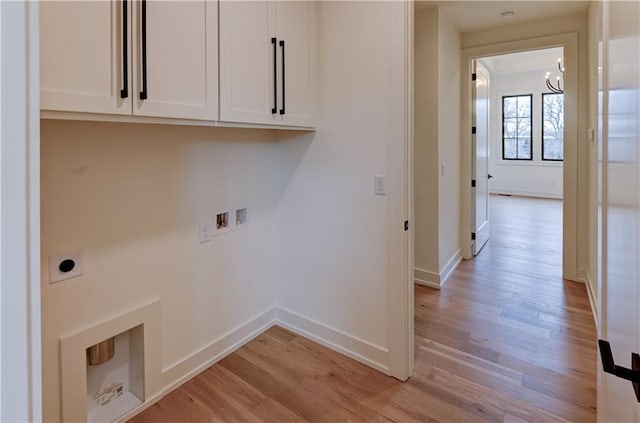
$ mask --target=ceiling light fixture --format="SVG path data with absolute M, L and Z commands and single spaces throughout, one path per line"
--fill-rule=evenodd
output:
M 563 92 L 561 85 L 561 80 L 563 76 L 565 69 L 562 65 L 562 59 L 558 58 L 557 62 L 557 66 L 561 76 L 556 77 L 556 85 L 554 86 L 550 79 L 550 72 L 547 72 L 545 77 L 546 83 L 547 88 L 553 93 L 558 94 L 562 94 Z
M 501 14 L 500 16 L 505 19 L 508 19 L 514 17 L 515 13 L 515 11 L 513 10 L 504 10 Z

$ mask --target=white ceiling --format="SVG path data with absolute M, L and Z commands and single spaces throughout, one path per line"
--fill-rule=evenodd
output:
M 557 59 L 563 57 L 563 47 L 529 51 L 502 55 L 489 57 L 481 59 L 482 63 L 493 73 L 512 73 L 530 71 L 540 71 L 542 76 L 545 72 L 550 71 L 555 75 L 557 68 Z
M 504 26 L 559 16 L 581 13 L 588 10 L 589 1 L 546 1 L 542 0 L 516 1 L 484 1 L 480 0 L 464 1 L 453 0 L 443 1 L 428 1 L 418 0 L 415 4 L 416 11 L 439 7 L 461 32 L 468 32 L 500 26 Z M 507 19 L 501 17 L 501 13 L 506 10 L 515 10 L 515 16 Z

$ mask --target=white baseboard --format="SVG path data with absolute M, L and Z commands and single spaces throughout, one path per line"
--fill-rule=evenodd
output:
M 287 310 L 279 308 L 273 308 L 262 313 L 181 360 L 169 366 L 162 371 L 164 386 L 159 393 L 147 399 L 139 406 L 116 421 L 117 423 L 125 422 L 160 400 L 169 393 L 247 343 L 274 325 L 278 325 L 367 365 L 386 374 L 390 374 L 389 364 L 389 351 L 385 349 Z
M 382 372 L 388 375 L 390 374 L 389 364 L 389 351 L 383 348 L 315 321 L 311 320 L 291 311 L 278 307 L 277 314 L 276 324 L 338 352 L 354 359 L 366 365 Z
M 147 399 L 138 407 L 120 418 L 115 422 L 125 422 L 160 400 L 169 393 L 247 343 L 273 326 L 276 322 L 277 311 L 275 307 L 262 313 L 210 343 L 204 347 L 162 370 L 164 386 L 160 392 L 152 397 Z
M 414 282 L 417 284 L 431 287 L 441 289 L 440 280 L 440 275 L 437 273 L 429 271 L 419 268 L 414 268 Z
M 504 189 L 496 188 L 494 187 L 489 194 L 494 195 L 500 195 L 500 194 L 526 197 L 530 197 L 550 199 L 562 199 L 563 197 L 562 193 L 545 192 L 537 191 L 520 190 Z
M 449 260 L 440 273 L 441 275 L 441 280 L 440 285 L 442 286 L 447 281 L 451 274 L 455 269 L 462 259 L 462 253 L 460 248 Z
M 578 269 L 578 276 L 585 283 L 590 304 L 595 325 L 598 330 L 598 307 L 595 293 L 594 291 L 595 287 L 590 275 L 588 271 L 584 269 Z
M 163 379 L 165 382 L 165 386 L 170 386 L 171 390 L 190 379 L 251 340 L 275 324 L 276 320 L 276 309 L 275 307 L 262 313 L 220 337 L 199 350 L 191 354 L 177 362 L 163 369 Z
M 440 274 L 415 267 L 414 271 L 414 283 L 421 285 L 432 287 L 437 289 L 441 289 L 448 279 L 453 271 L 455 269 L 462 259 L 462 253 L 459 249 L 447 262 L 440 272 Z

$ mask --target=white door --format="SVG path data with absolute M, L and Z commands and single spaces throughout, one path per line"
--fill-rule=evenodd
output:
M 605 76 L 603 88 L 603 136 L 600 140 L 602 149 L 602 276 L 601 281 L 599 338 L 608 341 L 612 350 L 615 364 L 627 368 L 631 367 L 631 354 L 640 352 L 640 312 L 640 163 L 640 4 L 636 2 L 615 2 L 603 2 L 603 39 Z M 598 422 L 640 422 L 640 405 L 635 396 L 631 382 L 603 372 L 601 363 L 598 378 Z
M 133 115 L 212 120 L 217 119 L 218 90 L 217 65 L 217 2 L 201 0 L 197 1 L 149 1 L 139 0 L 134 2 L 134 79 Z M 146 99 L 141 98 L 142 91 L 146 94 Z
M 40 26 L 40 62 L 41 110 L 47 110 L 121 114 L 131 114 L 131 83 L 130 79 L 131 51 L 123 47 L 129 45 L 131 32 L 130 22 L 131 2 L 113 1 L 45 1 L 39 3 Z
M 477 255 L 489 239 L 489 177 L 488 170 L 489 148 L 489 72 L 479 63 L 474 60 L 474 67 L 475 81 L 473 81 L 473 103 L 474 119 L 473 126 L 477 129 L 473 137 L 472 178 L 472 198 L 471 202 L 472 220 L 472 255 Z
M 314 126 L 316 110 L 316 90 L 315 81 L 316 63 L 315 58 L 317 50 L 315 46 L 316 22 L 316 1 L 282 1 L 276 3 L 276 20 L 279 48 L 278 68 L 279 90 L 279 109 L 278 114 L 283 124 L 295 126 Z
M 281 88 L 276 69 L 278 65 L 278 40 L 275 29 L 275 4 L 269 1 L 236 1 L 222 0 L 219 5 L 220 21 L 220 120 L 230 122 L 240 122 L 264 124 L 274 124 L 279 122 L 279 103 L 277 98 Z

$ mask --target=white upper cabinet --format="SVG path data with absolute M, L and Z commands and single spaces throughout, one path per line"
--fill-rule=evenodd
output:
M 310 127 L 316 126 L 316 4 L 312 1 L 261 1 L 251 2 L 222 0 L 220 7 L 220 121 Z
M 265 1 L 230 1 L 222 0 L 220 4 L 220 119 L 224 121 L 266 124 L 277 124 L 276 115 L 271 113 L 274 106 L 274 73 L 275 65 L 273 52 L 277 50 L 277 45 L 272 44 L 271 28 L 274 20 L 272 3 Z
M 284 109 L 284 114 L 280 115 L 283 124 L 294 126 L 316 126 L 316 101 L 317 97 L 316 88 L 317 83 L 316 70 L 317 64 L 315 59 L 317 55 L 316 38 L 316 3 L 311 1 L 277 1 L 276 6 L 276 19 L 280 58 L 279 79 L 279 113 Z M 284 63 L 282 63 L 282 55 L 284 55 Z
M 119 1 L 99 1 L 65 2 L 43 1 L 40 5 L 40 39 L 41 109 L 46 110 L 119 114 L 132 114 L 132 104 L 129 98 L 121 98 L 121 91 L 128 82 L 130 88 L 130 72 L 124 68 L 126 62 L 131 63 L 130 50 L 126 51 L 123 36 L 130 34 L 130 3 L 126 4 Z
M 133 52 L 136 59 L 133 66 L 134 84 L 134 92 L 133 115 L 213 120 L 218 118 L 217 31 L 217 2 L 209 1 L 141 1 L 134 2 L 133 21 L 136 29 Z
M 100 0 L 75 2 L 46 1 L 40 3 L 41 67 L 41 106 L 42 110 L 119 114 L 173 118 L 214 120 L 218 118 L 217 73 L 217 2 L 204 0 L 195 1 Z M 146 85 L 146 99 L 143 93 Z

